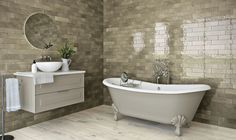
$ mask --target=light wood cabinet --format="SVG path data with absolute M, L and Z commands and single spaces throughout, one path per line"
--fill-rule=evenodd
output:
M 65 106 L 74 104 L 82 102 L 84 102 L 84 72 L 78 71 L 76 72 L 71 73 L 67 72 L 66 74 L 62 72 L 60 73 L 55 73 L 54 78 L 54 82 L 45 84 L 37 85 L 34 84 L 34 79 L 33 74 L 27 73 L 17 73 L 15 74 L 20 81 L 21 85 L 21 99 L 22 109 L 33 113 L 38 113 L 58 108 Z

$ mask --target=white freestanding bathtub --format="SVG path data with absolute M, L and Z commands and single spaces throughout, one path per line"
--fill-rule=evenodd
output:
M 157 84 L 128 79 L 128 83 L 132 82 L 138 86 L 132 87 L 127 87 L 121 86 L 120 78 L 109 78 L 104 80 L 103 79 L 103 84 L 107 86 L 109 90 L 113 103 L 112 107 L 114 111 L 114 119 L 117 120 L 123 115 L 134 117 L 138 118 L 157 122 L 167 124 L 173 124 L 176 128 L 175 132 L 177 135 L 181 135 L 181 127 L 186 124 L 189 124 L 192 120 L 203 97 L 205 93 L 205 91 L 210 90 L 210 86 L 202 84 L 193 84 L 185 85 L 171 84 L 169 85 Z

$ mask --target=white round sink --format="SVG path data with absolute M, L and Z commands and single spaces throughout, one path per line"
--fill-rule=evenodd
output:
M 61 68 L 62 64 L 62 62 L 36 62 L 36 65 L 39 70 L 45 72 L 53 72 L 57 71 Z

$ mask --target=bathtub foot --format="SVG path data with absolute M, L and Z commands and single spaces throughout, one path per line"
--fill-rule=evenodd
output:
M 185 126 L 186 120 L 186 119 L 183 115 L 179 115 L 175 117 L 171 120 L 171 124 L 175 126 L 176 128 L 175 133 L 177 136 L 181 136 L 182 135 L 181 128 L 184 124 Z
M 112 106 L 114 114 L 114 120 L 117 121 L 120 119 L 121 119 L 122 116 L 119 112 L 117 108 L 113 103 Z

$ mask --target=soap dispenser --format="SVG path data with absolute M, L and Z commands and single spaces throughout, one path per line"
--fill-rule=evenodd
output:
M 32 73 L 36 73 L 37 72 L 37 68 L 36 61 L 34 60 L 32 65 L 31 68 Z

